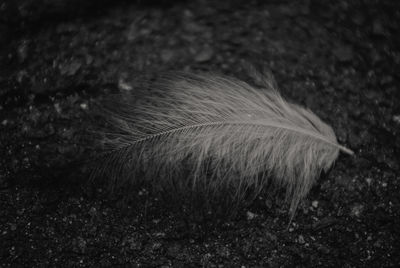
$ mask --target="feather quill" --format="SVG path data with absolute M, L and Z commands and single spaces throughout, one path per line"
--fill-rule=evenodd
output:
M 304 198 L 321 172 L 329 169 L 337 158 L 340 151 L 353 155 L 352 151 L 338 144 L 333 129 L 321 120 L 311 111 L 286 101 L 280 95 L 271 79 L 263 78 L 263 89 L 258 89 L 238 79 L 219 75 L 180 73 L 166 76 L 151 84 L 148 90 L 137 98 L 131 94 L 121 94 L 109 100 L 105 113 L 111 128 L 102 132 L 106 153 L 103 161 L 96 171 L 97 175 L 104 174 L 114 188 L 139 183 L 150 183 L 153 187 L 167 191 L 176 191 L 177 195 L 188 193 L 200 193 L 205 202 L 220 194 L 227 195 L 230 202 L 239 202 L 249 195 L 255 197 L 263 189 L 271 185 L 285 189 L 292 217 L 301 199 Z

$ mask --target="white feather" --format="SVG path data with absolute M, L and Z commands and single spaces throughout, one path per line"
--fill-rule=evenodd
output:
M 352 151 L 338 144 L 332 128 L 323 122 L 312 112 L 295 104 L 286 102 L 268 80 L 264 80 L 265 89 L 259 90 L 235 78 L 213 75 L 178 74 L 167 76 L 152 84 L 148 91 L 137 98 L 132 95 L 121 95 L 114 98 L 106 113 L 113 127 L 105 135 L 104 141 L 108 154 L 98 171 L 107 175 L 113 185 L 119 187 L 144 181 L 150 182 L 154 187 L 182 192 L 201 193 L 204 199 L 212 198 L 222 193 L 227 194 L 232 202 L 239 202 L 250 193 L 253 197 L 270 184 L 286 189 L 286 196 L 290 203 L 290 211 L 292 216 L 300 201 L 308 192 L 322 170 L 328 170 L 336 159 L 340 150 L 351 155 Z M 183 171 L 189 171 L 189 175 L 182 176 Z M 137 175 L 143 171 L 148 175 Z

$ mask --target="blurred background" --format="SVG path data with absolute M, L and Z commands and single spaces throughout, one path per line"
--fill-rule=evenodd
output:
M 390 267 L 400 263 L 399 205 L 400 163 L 400 92 L 399 88 L 400 52 L 400 3 L 396 1 L 359 0 L 353 1 L 278 1 L 234 0 L 230 1 L 98 0 L 2 0 L 0 7 L 0 266 L 88 266 L 141 265 L 145 266 L 266 267 L 320 266 L 331 267 Z M 244 77 L 247 63 L 272 71 L 284 96 L 311 109 L 334 128 L 340 142 L 356 151 L 356 157 L 339 159 L 329 176 L 319 182 L 287 230 L 287 211 L 265 200 L 243 212 L 243 217 L 203 236 L 195 232 L 183 234 L 183 221 L 152 208 L 156 200 L 146 199 L 146 207 L 134 213 L 115 200 L 107 199 L 99 188 L 90 194 L 83 186 L 88 177 L 85 167 L 76 163 L 93 155 L 93 141 L 80 134 L 90 127 L 93 104 L 111 92 L 136 90 L 139 79 L 156 77 L 162 72 L 171 70 L 208 71 Z

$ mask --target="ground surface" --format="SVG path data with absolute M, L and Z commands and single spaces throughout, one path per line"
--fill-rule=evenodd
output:
M 230 1 L 219 1 L 155 2 L 150 5 L 120 1 L 114 5 L 105 1 L 106 7 L 99 9 L 94 5 L 83 6 L 74 14 L 79 1 L 42 1 L 42 5 L 32 5 L 33 0 L 1 4 L 0 106 L 0 266 L 100 266 L 191 267 L 307 267 L 314 266 L 337 267 L 394 267 L 400 264 L 400 105 L 399 72 L 400 68 L 399 5 L 392 1 L 332 1 L 329 5 L 317 1 Z M 310 108 L 333 127 L 340 141 L 355 151 L 356 157 L 340 156 L 332 172 L 315 186 L 288 228 L 287 212 L 284 206 L 262 201 L 242 212 L 242 217 L 205 231 L 192 225 L 188 227 L 180 218 L 152 210 L 153 199 L 143 194 L 146 206 L 135 210 L 104 196 L 100 188 L 91 192 L 84 187 L 85 169 L 73 162 L 90 154 L 90 145 L 79 137 L 79 133 L 88 126 L 93 100 L 114 90 L 134 90 L 135 79 L 144 72 L 152 76 L 163 70 L 208 70 L 241 76 L 243 60 L 257 64 L 264 63 L 273 71 L 285 97 Z

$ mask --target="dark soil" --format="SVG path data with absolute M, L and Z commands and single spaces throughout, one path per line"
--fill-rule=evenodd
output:
M 0 267 L 69 266 L 224 267 L 397 267 L 400 263 L 400 42 L 400 4 L 396 1 L 359 0 L 355 1 L 179 1 L 103 1 L 99 3 L 72 0 L 42 1 L 19 0 L 0 3 L 0 196 Z M 307 106 L 333 127 L 340 142 L 355 151 L 355 157 L 341 155 L 328 177 L 320 179 L 290 224 L 286 206 L 261 199 L 241 212 L 238 218 L 208 228 L 157 208 L 157 200 L 145 191 L 141 191 L 143 201 L 133 208 L 116 198 L 109 198 L 100 187 L 87 187 L 87 171 L 83 163 L 93 154 L 92 142 L 80 134 L 91 125 L 91 114 L 95 100 L 113 91 L 135 90 L 135 80 L 143 75 L 154 77 L 162 71 L 173 70 L 213 71 L 242 77 L 244 62 L 267 66 L 275 75 L 282 92 L 288 99 Z

